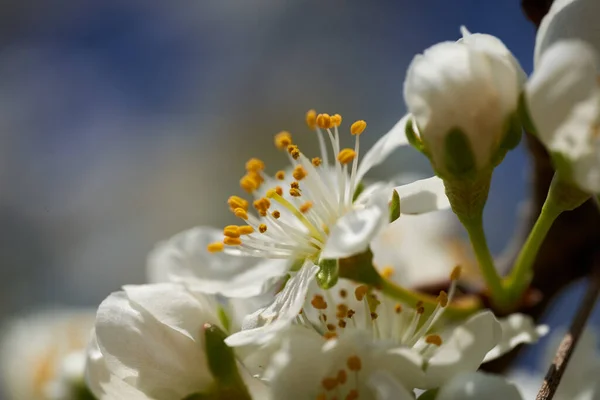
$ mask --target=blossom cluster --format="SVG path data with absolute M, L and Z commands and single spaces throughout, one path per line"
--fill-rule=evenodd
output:
M 360 399 L 522 399 L 518 388 L 501 377 L 477 372 L 482 365 L 525 343 L 534 343 L 549 330 L 516 310 L 532 278 L 532 262 L 549 227 L 558 215 L 600 195 L 600 86 L 598 82 L 600 39 L 592 22 L 600 11 L 597 0 L 558 0 L 543 21 L 536 40 L 534 73 L 528 78 L 513 55 L 498 38 L 485 34 L 472 34 L 463 27 L 460 41 L 438 43 L 414 58 L 407 71 L 403 93 L 409 112 L 367 152 L 359 145 L 362 134 L 369 134 L 365 120 L 345 124 L 341 115 L 310 110 L 305 115 L 307 131 L 318 142 L 320 153 L 308 156 L 286 130 L 274 135 L 274 146 L 288 158 L 288 166 L 270 170 L 260 158 L 247 160 L 238 193 L 228 198 L 227 206 L 240 223 L 219 229 L 203 226 L 186 230 L 157 245 L 147 258 L 148 284 L 124 286 L 100 303 L 85 357 L 85 380 L 91 397 L 116 400 L 269 399 L 355 400 Z M 484 237 L 482 216 L 493 171 L 519 142 L 523 129 L 539 138 L 550 154 L 557 173 L 540 217 L 508 276 L 499 276 Z M 436 175 L 405 184 L 405 175 L 375 182 L 366 176 L 370 169 L 410 145 L 428 157 Z M 455 237 L 453 216 L 445 211 L 450 208 L 468 232 L 471 246 Z M 345 136 L 354 140 L 353 147 L 341 147 Z M 488 302 L 484 304 L 477 292 L 486 293 Z

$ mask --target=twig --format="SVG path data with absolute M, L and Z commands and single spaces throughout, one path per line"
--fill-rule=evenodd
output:
M 535 400 L 551 400 L 553 397 L 560 383 L 562 377 L 568 365 L 569 361 L 590 315 L 595 305 L 600 293 L 600 269 L 597 267 L 590 277 L 590 280 L 588 288 L 572 323 L 567 333 L 561 342 L 555 356 L 554 360 L 547 373 L 541 388 Z

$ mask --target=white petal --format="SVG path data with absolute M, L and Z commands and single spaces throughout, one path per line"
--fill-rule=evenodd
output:
M 369 150 L 362 159 L 357 171 L 357 176 L 356 181 L 360 182 L 364 176 L 371 168 L 380 164 L 394 151 L 398 148 L 409 144 L 405 132 L 405 126 L 408 119 L 409 115 L 406 115 L 387 133 L 380 138 Z
M 246 317 L 241 331 L 229 336 L 225 341 L 228 345 L 233 347 L 254 344 L 258 345 L 267 343 L 282 330 L 288 327 L 298 315 L 303 306 L 310 285 L 318 271 L 319 267 L 307 261 L 295 276 L 289 279 L 282 291 L 278 293 L 272 303 L 268 306 Z
M 471 372 L 473 373 L 464 373 L 457 376 L 441 388 L 435 400 L 478 400 L 482 399 L 491 400 L 523 400 L 515 385 L 507 382 L 503 377 L 496 375 Z
M 426 389 L 440 386 L 461 372 L 472 372 L 478 369 L 485 356 L 501 339 L 502 331 L 499 323 L 490 311 L 483 311 L 471 317 L 463 324 L 454 329 L 449 339 L 444 342 L 430 360 L 426 372 Z
M 445 188 L 442 180 L 436 176 L 416 181 L 412 183 L 394 188 L 400 197 L 400 210 L 402 214 L 420 214 L 432 211 L 450 208 L 450 204 L 445 192 Z
M 524 314 L 516 313 L 500 320 L 500 324 L 502 329 L 502 337 L 500 342 L 491 350 L 487 354 L 484 360 L 486 362 L 496 359 L 514 348 L 520 344 L 537 342 L 543 336 L 547 334 L 549 330 L 548 326 L 544 325 L 536 326 L 532 318 Z
M 600 3 L 596 0 L 555 0 L 550 10 L 541 22 L 536 38 L 534 59 L 536 68 L 537 68 L 541 57 L 551 46 L 559 41 L 567 39 L 579 39 L 587 42 L 594 47 L 596 51 L 600 51 L 600 30 L 598 27 L 598 15 L 600 15 Z
M 229 297 L 235 297 L 246 298 L 256 296 L 263 293 L 269 289 L 277 279 L 284 275 L 288 269 L 287 261 L 281 260 L 267 260 L 259 258 L 233 256 L 222 253 L 208 253 L 207 244 L 222 240 L 222 231 L 207 227 L 198 227 L 180 233 L 165 242 L 159 244 L 150 254 L 148 258 L 148 270 L 151 281 L 167 277 L 169 281 L 185 283 L 192 290 L 210 294 L 219 294 Z
M 392 375 L 384 371 L 378 371 L 370 375 L 369 383 L 376 395 L 376 400 L 414 400 L 414 396 L 412 392 L 409 391 L 397 381 L 396 381 Z

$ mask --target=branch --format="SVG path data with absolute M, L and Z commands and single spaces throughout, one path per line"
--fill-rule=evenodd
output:
M 551 400 L 554 396 L 562 377 L 585 326 L 588 319 L 595 305 L 600 293 L 600 268 L 599 268 L 591 275 L 588 288 L 575 317 L 567 333 L 561 342 L 556 354 L 554 360 L 547 373 L 541 388 L 535 400 Z

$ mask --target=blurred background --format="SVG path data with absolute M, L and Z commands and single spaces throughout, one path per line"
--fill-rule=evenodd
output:
M 156 242 L 194 225 L 222 225 L 232 220 L 225 199 L 237 191 L 245 160 L 253 155 L 265 159 L 276 171 L 286 159 L 273 148 L 272 135 L 285 128 L 300 137 L 306 131 L 303 114 L 310 108 L 343 115 L 346 121 L 365 119 L 369 125 L 364 141 L 371 144 L 403 115 L 402 83 L 410 58 L 436 42 L 458 39 L 460 26 L 498 36 L 516 55 L 526 72 L 531 72 L 535 31 L 520 10 L 519 1 L 444 0 L 355 2 L 350 1 L 204 0 L 175 2 L 106 0 L 98 2 L 24 0 L 0 3 L 0 315 L 0 320 L 32 309 L 59 304 L 93 307 L 124 283 L 144 283 L 145 256 Z M 500 252 L 513 233 L 519 202 L 526 197 L 527 160 L 522 146 L 510 154 L 496 172 L 485 219 L 493 251 Z M 406 148 L 372 172 L 371 177 L 384 177 L 401 172 L 428 171 L 427 161 L 415 151 Z M 575 289 L 564 298 L 548 319 L 553 324 L 567 324 L 579 292 Z M 534 359 L 530 351 L 523 362 Z

